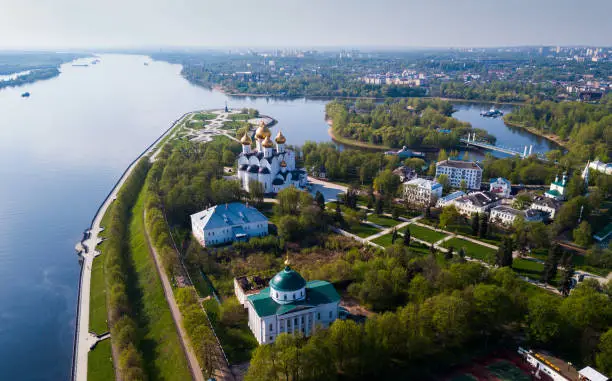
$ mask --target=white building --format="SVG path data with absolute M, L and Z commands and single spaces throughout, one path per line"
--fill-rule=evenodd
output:
M 485 213 L 494 207 L 500 205 L 502 201 L 500 197 L 493 193 L 486 191 L 479 191 L 477 192 L 473 192 L 465 196 L 456 199 L 452 202 L 460 213 L 464 215 L 471 215 L 475 213 L 481 214 Z
M 260 237 L 268 235 L 268 219 L 255 208 L 238 202 L 221 205 L 217 205 L 195 214 L 191 215 L 192 230 L 192 234 L 202 246 L 206 247 L 224 244 L 241 240 L 247 240 L 251 237 Z
M 531 204 L 530 208 L 533 209 L 539 210 L 547 214 L 549 219 L 553 220 L 561 205 L 557 200 L 551 198 L 543 197 L 538 197 Z
M 451 193 L 446 196 L 439 198 L 436 203 L 436 207 L 441 208 L 451 204 L 454 203 L 455 200 L 467 195 L 465 192 L 461 191 L 456 191 L 452 193 Z
M 286 139 L 280 130 L 275 139 L 276 143 L 276 149 L 270 137 L 271 133 L 263 121 L 255 132 L 256 143 L 256 147 L 253 151 L 251 148 L 252 141 L 247 132 L 241 139 L 242 151 L 238 157 L 238 176 L 241 181 L 244 190 L 249 191 L 251 182 L 257 182 L 262 184 L 265 193 L 276 193 L 283 189 L 292 185 L 297 188 L 301 188 L 306 185 L 307 179 L 306 172 L 300 169 L 296 169 L 295 162 L 295 155 L 294 151 L 285 149 Z
M 455 188 L 460 188 L 462 180 L 464 180 L 468 189 L 473 189 L 477 190 L 480 189 L 482 178 L 482 169 L 474 162 L 451 160 L 444 160 L 436 164 L 436 178 L 443 174 L 448 176 L 451 186 Z
M 525 222 L 537 222 L 543 220 L 543 216 L 541 211 L 533 209 L 529 209 L 524 211 L 515 209 L 507 206 L 500 205 L 491 209 L 489 218 L 492 223 L 496 223 L 505 225 L 509 226 L 513 224 L 518 216 L 522 216 Z
M 498 194 L 500 197 L 507 198 L 510 196 L 511 190 L 511 183 L 509 180 L 499 177 L 490 181 L 490 192 Z
M 554 199 L 558 201 L 562 201 L 566 199 L 567 193 L 567 185 L 568 181 L 566 172 L 564 173 L 561 181 L 560 182 L 558 176 L 556 176 L 555 181 L 551 183 L 550 188 L 544 195 L 549 198 Z
M 588 366 L 579 371 L 579 380 L 582 381 L 608 381 L 609 379 L 607 376 L 599 372 L 593 368 Z
M 442 195 L 443 186 L 435 181 L 420 178 L 416 178 L 404 183 L 403 184 L 404 198 L 407 202 L 418 205 L 429 206 L 433 206 Z
M 282 333 L 300 333 L 308 337 L 319 328 L 326 328 L 338 318 L 340 297 L 332 284 L 328 282 L 318 280 L 306 282 L 300 274 L 289 267 L 289 263 L 287 260 L 285 269 L 276 274 L 271 280 L 268 287 L 257 293 L 253 293 L 243 298 L 245 306 L 248 310 L 248 325 L 260 344 L 267 344 L 275 341 L 276 337 Z
M 596 159 L 595 161 L 588 163 L 588 167 L 599 172 L 601 172 L 607 174 L 612 174 L 612 163 L 604 163 Z

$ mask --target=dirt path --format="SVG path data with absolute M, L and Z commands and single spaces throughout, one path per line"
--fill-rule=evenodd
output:
M 177 304 L 167 275 L 161 265 L 161 261 L 157 252 L 151 243 L 149 233 L 145 223 L 144 231 L 149 251 L 154 260 L 157 272 L 162 282 L 165 297 L 170 309 L 175 326 L 179 335 L 180 341 L 187 358 L 192 376 L 193 379 L 199 381 L 205 381 L 202 371 L 188 336 L 183 327 L 183 318 Z M 146 209 L 143 212 L 143 219 L 146 219 Z

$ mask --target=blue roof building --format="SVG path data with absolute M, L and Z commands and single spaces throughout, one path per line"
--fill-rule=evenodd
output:
M 251 237 L 261 237 L 268 234 L 268 219 L 260 212 L 255 208 L 241 203 L 236 202 L 222 205 L 217 205 L 195 214 L 191 215 L 192 231 L 193 235 L 202 246 L 206 247 L 220 245 L 242 240 L 247 240 Z

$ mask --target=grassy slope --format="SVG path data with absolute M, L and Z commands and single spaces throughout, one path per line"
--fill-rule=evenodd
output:
M 104 381 L 113 380 L 115 376 L 111 351 L 111 342 L 109 338 L 98 343 L 94 349 L 88 353 L 88 370 L 87 377 L 88 381 Z
M 455 252 L 459 252 L 460 248 L 464 247 L 466 252 L 466 256 L 485 261 L 486 262 L 491 263 L 495 260 L 495 256 L 496 250 L 468 241 L 458 238 L 452 238 L 444 242 L 442 246 L 447 248 L 451 246 L 453 247 Z
M 361 223 L 360 224 L 353 226 L 351 226 L 348 230 L 349 232 L 358 236 L 362 238 L 365 238 L 378 233 L 382 230 L 380 230 L 370 225 L 369 225 Z
M 384 227 L 389 228 L 397 225 L 401 223 L 402 221 L 395 220 L 389 217 L 384 216 L 380 215 L 372 214 L 373 215 L 368 215 L 367 219 L 368 221 Z
M 92 268 L 90 294 L 90 311 L 89 330 L 99 334 L 103 334 L 109 330 L 107 322 L 108 313 L 107 312 L 106 293 L 104 267 L 104 256 L 98 256 L 93 260 Z
M 188 366 L 163 290 L 153 259 L 146 244 L 144 233 L 143 208 L 143 193 L 141 193 L 132 212 L 129 235 L 129 242 L 138 288 L 130 297 L 140 302 L 137 311 L 139 331 L 141 342 L 140 346 L 144 357 L 145 367 L 150 380 L 187 380 L 192 378 Z

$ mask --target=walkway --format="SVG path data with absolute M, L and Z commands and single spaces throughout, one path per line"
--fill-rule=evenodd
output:
M 184 353 L 185 352 L 193 379 L 197 381 L 205 381 L 203 374 L 196 355 L 194 351 L 188 335 L 183 326 L 183 317 L 175 299 L 171 284 L 165 271 L 162 267 L 160 258 L 155 248 L 151 243 L 148 230 L 145 223 L 144 229 L 145 235 L 150 254 L 152 255 L 158 275 L 161 279 L 165 297 L 171 312 L 173 320 L 179 336 Z M 146 222 L 146 209 L 143 212 L 143 218 Z
M 119 191 L 132 172 L 140 158 L 153 151 L 157 143 L 166 136 L 174 131 L 174 127 L 178 125 L 191 114 L 186 114 L 178 120 L 134 161 L 126 170 L 102 204 L 94 218 L 91 226 L 87 234 L 87 238 L 81 242 L 84 250 L 79 254 L 82 258 L 82 264 L 77 314 L 75 340 L 74 365 L 72 379 L 78 381 L 87 381 L 88 358 L 88 354 L 93 344 L 97 343 L 97 338 L 89 332 L 90 308 L 91 274 L 93 259 L 101 253 L 94 249 L 101 241 L 99 234 L 103 229 L 100 225 L 102 219 L 111 203 L 115 200 Z

